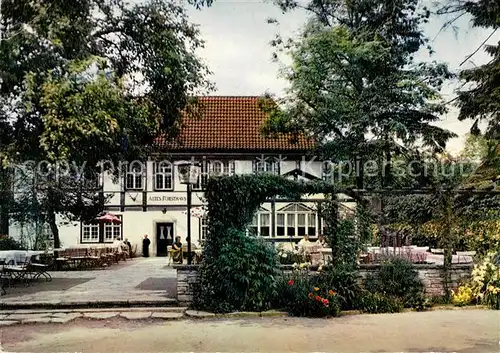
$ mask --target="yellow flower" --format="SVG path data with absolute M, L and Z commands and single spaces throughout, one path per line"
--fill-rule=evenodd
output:
M 314 291 L 319 291 L 319 287 L 314 287 Z

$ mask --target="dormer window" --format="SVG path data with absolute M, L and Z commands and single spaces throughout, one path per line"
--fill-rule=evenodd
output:
M 235 161 L 222 161 L 216 160 L 210 161 L 204 160 L 201 164 L 201 172 L 199 178 L 199 182 L 193 185 L 193 190 L 204 190 L 210 176 L 229 176 L 235 174 Z
M 210 175 L 213 176 L 229 176 L 234 174 L 235 172 L 235 165 L 234 161 L 221 161 L 215 160 L 217 161 L 210 161 Z
M 154 175 L 155 185 L 155 190 L 173 190 L 173 167 L 172 163 L 164 161 L 164 162 L 155 163 L 155 171 Z
M 277 175 L 281 174 L 280 173 L 280 162 L 278 158 L 272 157 L 262 157 L 257 159 L 257 160 L 253 162 L 253 169 L 255 173 L 269 173 Z
M 204 190 L 206 186 L 207 180 L 208 182 L 209 172 L 209 162 L 205 160 L 201 162 L 201 169 L 198 181 L 196 184 L 193 184 L 192 189 L 197 191 Z
M 144 166 L 140 163 L 134 163 L 130 165 L 126 174 L 126 189 L 129 190 L 142 190 L 143 188 L 143 172 Z

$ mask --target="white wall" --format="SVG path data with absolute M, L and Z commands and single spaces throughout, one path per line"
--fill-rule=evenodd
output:
M 133 245 L 137 245 L 137 250 L 140 255 L 142 249 L 142 241 L 144 234 L 148 234 L 151 241 L 150 252 L 152 256 L 156 256 L 156 223 L 163 222 L 173 222 L 175 229 L 175 235 L 180 235 L 182 243 L 186 243 L 187 232 L 186 197 L 186 185 L 180 184 L 177 167 L 174 167 L 174 186 L 172 191 L 154 191 L 153 161 L 148 161 L 147 166 L 147 172 L 143 173 L 143 186 L 146 186 L 148 211 L 142 212 L 143 200 L 143 190 L 125 190 L 125 212 L 120 212 L 115 209 L 109 212 L 123 216 L 123 238 L 127 238 Z M 110 197 L 106 205 L 120 206 L 121 193 L 124 181 L 122 177 L 117 182 L 113 182 L 109 174 L 102 175 L 103 191 L 105 195 Z M 65 247 L 80 244 L 80 223 L 70 225 L 61 223 L 59 227 L 61 244 Z M 301 170 L 317 177 L 322 177 L 322 162 L 307 160 L 300 161 Z M 235 174 L 253 174 L 253 165 L 252 160 L 235 160 Z M 198 244 L 199 236 L 199 224 L 200 220 L 196 217 L 191 217 L 191 237 L 193 243 Z M 293 159 L 288 160 L 283 158 L 279 169 L 282 175 L 297 168 L 297 162 Z M 192 203 L 194 207 L 202 203 L 203 192 L 193 192 Z M 17 238 L 20 232 L 19 225 L 13 224 L 10 229 L 10 234 Z M 163 207 L 168 208 L 166 213 L 161 212 Z M 311 198 L 322 198 L 321 194 Z M 132 211 L 129 207 L 136 207 Z M 216 156 L 215 160 L 220 160 Z
M 181 236 L 181 242 L 187 245 L 187 216 L 184 210 L 178 209 L 172 210 L 168 210 L 165 214 L 159 210 L 143 212 L 138 211 L 112 212 L 117 215 L 122 215 L 123 235 L 123 239 L 127 238 L 133 245 L 137 245 L 138 254 L 142 253 L 142 239 L 146 233 L 151 241 L 150 250 L 150 255 L 156 256 L 156 223 L 174 223 L 174 229 L 173 237 L 177 236 Z M 198 245 L 199 243 L 199 218 L 191 216 L 191 242 Z
M 61 246 L 65 247 L 73 245 L 78 244 L 80 239 L 80 222 L 69 222 L 65 219 L 59 215 L 56 216 L 56 221 L 59 226 L 59 235 Z M 27 232 L 34 232 L 35 226 L 34 224 L 21 224 L 16 222 L 12 222 L 9 226 L 9 236 L 16 240 L 21 241 L 21 238 L 26 238 L 24 239 L 26 242 L 27 238 L 32 239 L 30 242 L 28 239 L 28 246 L 32 246 L 35 238 L 36 234 L 27 234 Z

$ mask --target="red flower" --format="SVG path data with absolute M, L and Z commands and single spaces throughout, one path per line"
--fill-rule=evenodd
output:
M 323 300 L 322 299 L 320 296 L 316 295 L 315 298 L 315 300 L 319 302 Z
M 294 284 L 294 280 L 292 279 L 291 278 L 288 282 L 288 285 L 291 286 Z
M 323 299 L 322 302 L 326 307 L 327 305 L 328 307 L 329 303 L 328 299 Z

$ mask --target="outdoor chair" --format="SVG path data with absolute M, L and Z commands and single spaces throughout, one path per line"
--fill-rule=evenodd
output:
M 51 282 L 52 278 L 48 271 L 49 266 L 48 265 L 32 261 L 28 264 L 28 272 L 32 273 L 33 275 L 33 280 L 40 278 L 42 276 L 44 277 L 46 282 Z
M 5 288 L 5 282 L 4 265 L 4 261 L 0 261 L 0 289 L 2 294 L 0 294 L 1 295 L 5 295 L 7 294 Z
M 110 247 L 106 247 L 106 253 L 109 258 L 111 264 L 114 262 L 118 263 L 119 261 L 118 254 L 117 250 L 115 253 L 115 249 Z
M 80 270 L 87 266 L 89 261 L 89 257 L 87 255 L 87 251 L 86 249 L 78 248 L 70 248 L 72 249 L 67 249 L 67 255 L 68 262 L 72 264 L 74 269 L 79 270 Z
M 105 263 L 105 259 L 102 258 L 101 255 L 100 249 L 96 248 L 90 248 L 88 252 L 88 257 L 90 265 L 93 268 L 103 268 Z
M 55 252 L 55 254 L 56 257 L 55 260 L 56 269 L 61 270 L 65 267 L 68 266 L 69 259 L 68 256 L 68 251 L 66 250 L 62 250 Z
M 168 258 L 167 265 L 171 265 L 171 264 L 173 261 L 173 256 L 174 252 L 173 247 L 169 245 L 168 247 L 167 245 L 167 254 Z
M 31 257 L 28 256 L 24 264 L 16 265 L 3 265 L 3 272 L 7 274 L 10 287 L 12 280 L 18 280 L 23 281 L 25 286 L 29 286 L 31 278 L 32 272 L 30 272 L 30 267 Z

